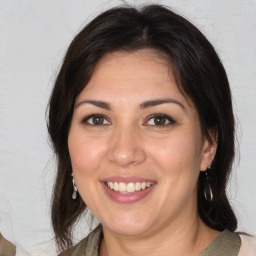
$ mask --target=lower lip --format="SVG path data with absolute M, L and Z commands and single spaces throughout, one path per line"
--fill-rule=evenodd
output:
M 106 193 L 111 199 L 119 203 L 134 203 L 146 197 L 153 189 L 155 184 L 152 185 L 148 188 L 143 190 L 137 191 L 133 192 L 135 193 L 126 194 L 122 194 L 115 191 L 111 189 L 103 182 L 101 182 Z

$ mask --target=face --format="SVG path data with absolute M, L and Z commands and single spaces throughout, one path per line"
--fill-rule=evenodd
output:
M 207 140 L 202 137 L 198 115 L 192 102 L 187 101 L 178 90 L 171 72 L 170 65 L 165 58 L 152 50 L 140 50 L 132 53 L 122 52 L 105 55 L 98 63 L 89 82 L 77 98 L 75 104 L 68 141 L 69 150 L 75 181 L 80 195 L 97 219 L 102 223 L 104 228 L 121 235 L 145 235 L 170 226 L 184 224 L 193 216 L 197 215 L 197 205 L 196 201 L 197 187 L 197 182 L 200 170 L 206 170 L 213 158 L 215 149 Z

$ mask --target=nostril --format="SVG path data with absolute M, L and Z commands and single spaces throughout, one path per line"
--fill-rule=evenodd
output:
M 136 131 L 132 132 L 132 128 L 128 129 L 129 128 L 125 127 L 120 131 L 115 131 L 109 145 L 109 149 L 108 158 L 113 164 L 116 164 L 122 167 L 124 167 L 141 163 L 145 161 L 146 157 L 145 151 L 140 142 L 140 138 Z

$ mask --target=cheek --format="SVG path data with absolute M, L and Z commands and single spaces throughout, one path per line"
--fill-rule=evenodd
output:
M 80 195 L 83 199 L 83 200 L 89 208 L 94 204 L 92 200 L 93 196 L 97 194 L 95 190 L 99 184 L 99 173 L 96 171 L 101 167 L 99 167 L 102 162 L 103 148 L 100 144 L 96 138 L 91 141 L 80 132 L 74 129 L 70 131 L 68 140 L 68 144 L 69 152 L 71 160 L 72 168 L 76 185 L 78 189 Z
M 81 175 L 90 175 L 90 173 L 94 173 L 95 169 L 100 165 L 100 159 L 102 158 L 103 152 L 103 148 L 101 143 L 96 141 L 98 140 L 96 139 L 91 140 L 83 136 L 79 135 L 79 133 L 71 130 L 68 140 L 68 145 L 72 166 L 73 171 L 75 174 L 78 173 Z
M 200 170 L 201 153 L 200 140 L 198 141 L 195 136 L 191 135 L 191 133 L 183 133 L 181 134 L 175 134 L 174 136 L 167 138 L 163 140 L 158 140 L 153 143 L 150 143 L 151 146 L 149 150 L 150 150 L 152 158 L 157 164 L 161 166 L 160 169 L 168 175 L 173 175 L 174 173 L 181 174 L 183 170 L 184 172 L 194 170 Z
M 166 202 L 174 207 L 176 204 L 178 210 L 186 204 L 192 197 L 195 199 L 197 183 L 200 167 L 200 140 L 199 144 L 194 137 L 188 134 L 183 134 L 183 136 L 176 136 L 164 141 L 158 141 L 151 146 L 152 158 L 154 162 L 152 166 L 157 165 L 157 170 L 159 170 L 159 182 L 162 188 L 158 191 L 159 195 L 159 201 L 161 205 L 166 205 Z M 169 208 L 162 208 L 169 212 Z

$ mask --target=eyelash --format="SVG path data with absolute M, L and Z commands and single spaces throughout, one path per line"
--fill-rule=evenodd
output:
M 92 114 L 88 116 L 84 118 L 83 118 L 81 123 L 84 124 L 92 126 L 97 126 L 106 125 L 105 121 L 109 122 L 108 123 L 107 125 L 110 124 L 110 123 L 105 115 L 99 114 Z M 103 123 L 102 124 L 96 124 L 91 123 L 87 122 L 91 119 L 93 119 L 94 118 L 102 118 L 103 120 Z
M 162 117 L 165 121 L 165 123 L 160 125 L 155 125 L 157 124 L 153 125 L 147 124 L 145 125 L 152 126 L 157 126 L 159 128 L 165 127 L 171 125 L 175 124 L 176 122 L 173 118 L 165 114 L 159 113 L 155 114 L 154 114 L 148 117 L 146 122 L 148 123 L 149 121 L 157 118 L 161 118 L 162 120 Z M 169 123 L 166 124 L 166 119 Z
M 155 114 L 154 114 L 148 117 L 147 120 L 143 125 L 148 126 L 155 126 L 159 128 L 160 128 L 175 124 L 176 122 L 173 118 L 165 114 L 159 113 Z M 92 114 L 82 119 L 81 123 L 84 124 L 92 126 L 98 126 L 107 125 L 111 124 L 106 116 L 101 114 Z M 151 120 L 155 119 L 157 118 L 164 119 L 164 124 L 158 124 L 160 125 L 154 124 L 146 124 Z M 93 123 L 93 118 L 99 118 L 103 120 L 103 123 L 97 124 Z M 89 122 L 90 118 L 92 122 L 90 124 Z M 167 119 L 168 123 L 166 125 L 166 121 Z M 108 123 L 105 123 L 106 122 Z

